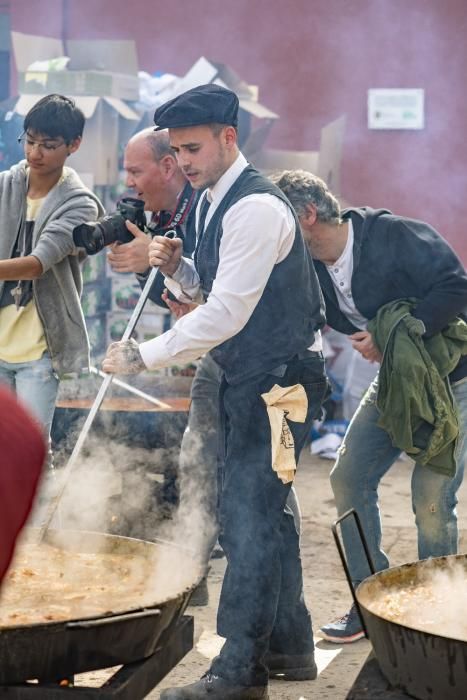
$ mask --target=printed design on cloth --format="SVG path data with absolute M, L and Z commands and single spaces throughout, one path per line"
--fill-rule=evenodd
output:
M 300 384 L 287 387 L 281 387 L 275 384 L 270 391 L 261 395 L 266 405 L 271 429 L 272 468 L 284 484 L 293 481 L 296 469 L 294 438 L 287 421 L 305 423 L 308 407 L 308 399 L 304 387 Z

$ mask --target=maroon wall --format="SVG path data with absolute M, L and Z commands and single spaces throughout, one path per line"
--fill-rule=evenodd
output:
M 282 117 L 270 134 L 268 146 L 308 150 L 317 148 L 321 126 L 346 112 L 347 120 L 342 177 L 342 193 L 350 203 L 387 207 L 400 214 L 422 218 L 433 224 L 451 243 L 465 261 L 467 257 L 467 241 L 462 224 L 465 214 L 464 196 L 467 191 L 467 147 L 464 132 L 467 122 L 467 100 L 464 75 L 467 65 L 467 0 L 294 0 L 169 0 L 12 0 L 11 5 L 12 28 L 18 31 L 73 38 L 133 38 L 137 42 L 140 68 L 149 72 L 166 71 L 182 75 L 200 55 L 231 65 L 249 83 L 259 85 L 261 101 Z M 383 87 L 425 88 L 426 125 L 423 131 L 368 131 L 366 111 L 367 89 Z

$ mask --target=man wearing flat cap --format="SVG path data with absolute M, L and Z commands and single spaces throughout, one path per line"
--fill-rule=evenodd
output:
M 134 341 L 119 342 L 109 347 L 103 366 L 105 371 L 126 374 L 194 360 L 209 351 L 224 373 L 220 393 L 222 488 L 220 499 L 220 541 L 228 561 L 218 611 L 218 634 L 226 639 L 223 648 L 202 679 L 186 687 L 163 690 L 163 700 L 243 700 L 268 698 L 268 678 L 300 680 L 316 678 L 311 620 L 304 602 L 299 540 L 292 515 L 285 507 L 299 454 L 328 390 L 321 350 L 320 328 L 324 325 L 323 303 L 314 268 L 291 205 L 281 191 L 246 162 L 237 145 L 238 97 L 232 92 L 217 85 L 203 85 L 184 93 L 159 108 L 155 114 L 156 128 L 169 128 L 170 141 L 182 169 L 194 188 L 202 191 L 197 210 L 197 242 L 192 261 L 182 257 L 181 242 L 156 236 L 150 246 L 150 263 L 164 272 L 166 285 L 179 301 L 197 305 L 192 312 L 179 318 L 171 330 L 138 346 Z

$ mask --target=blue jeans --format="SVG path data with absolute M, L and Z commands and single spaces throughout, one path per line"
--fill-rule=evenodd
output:
M 376 571 L 389 567 L 389 561 L 381 546 L 381 521 L 378 503 L 378 485 L 400 454 L 400 450 L 392 445 L 389 435 L 377 425 L 379 414 L 376 405 L 378 378 L 376 378 L 363 398 L 350 423 L 340 449 L 338 458 L 330 476 L 339 516 L 352 507 L 356 510 L 362 523 Z M 456 450 L 456 474 L 452 479 L 440 474 L 423 465 L 415 463 L 411 480 L 412 504 L 418 535 L 418 555 L 420 559 L 457 553 L 458 535 L 456 507 L 457 503 L 457 492 L 462 482 L 467 452 L 467 378 L 451 386 L 459 418 L 459 435 Z M 346 555 L 352 579 L 356 584 L 371 574 L 354 523 L 350 521 L 342 523 L 342 533 Z
M 271 437 L 269 419 L 261 394 L 270 391 L 275 384 L 286 387 L 300 384 L 304 387 L 308 400 L 308 411 L 305 423 L 288 423 L 294 439 L 296 462 L 311 429 L 312 420 L 320 414 L 322 403 L 328 393 L 323 358 L 316 357 L 303 360 L 295 359 L 286 364 L 283 376 L 264 374 L 254 380 L 231 386 L 224 379 L 221 386 L 221 413 L 224 454 L 220 508 L 221 533 L 218 539 L 227 557 L 227 567 L 223 582 L 217 618 L 217 633 L 226 639 L 219 656 L 212 662 L 211 671 L 237 685 L 267 685 L 268 672 L 263 662 L 266 651 L 291 654 L 307 654 L 314 648 L 310 615 L 304 601 L 299 536 L 291 513 L 284 508 L 292 486 L 282 482 L 271 467 Z
M 0 382 L 10 387 L 22 403 L 26 405 L 43 428 L 46 439 L 50 440 L 50 433 L 55 407 L 56 398 L 59 384 L 59 380 L 52 367 L 52 363 L 48 353 L 44 353 L 40 359 L 33 361 L 21 363 L 12 363 L 0 361 Z

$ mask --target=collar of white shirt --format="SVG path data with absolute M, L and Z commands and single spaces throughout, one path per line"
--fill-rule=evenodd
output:
M 248 162 L 240 151 L 239 154 L 234 162 L 220 178 L 213 187 L 208 189 L 206 195 L 207 198 L 211 203 L 206 219 L 206 224 L 207 224 L 218 205 L 233 184 L 248 165 Z M 205 197 L 201 197 L 198 206 L 198 217 L 201 204 Z
M 346 244 L 344 250 L 339 258 L 334 263 L 330 265 L 325 265 L 330 269 L 347 266 L 351 263 L 353 263 L 353 251 L 354 235 L 352 222 L 350 216 L 347 220 L 348 229 L 347 227 L 347 239 Z

